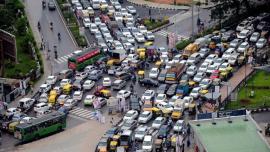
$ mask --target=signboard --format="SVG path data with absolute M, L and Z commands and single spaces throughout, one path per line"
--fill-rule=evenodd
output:
M 82 56 L 77 58 L 77 62 L 79 63 L 84 61 L 94 56 L 99 54 L 101 52 L 98 50 L 94 50 L 96 51 L 91 51 L 87 53 Z

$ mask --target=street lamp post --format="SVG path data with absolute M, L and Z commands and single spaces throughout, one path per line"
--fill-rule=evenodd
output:
M 193 0 L 191 5 L 192 11 L 192 20 L 191 18 L 192 22 L 191 20 L 192 30 L 192 36 L 191 34 L 192 41 L 194 38 L 194 27 L 193 23 L 194 15 L 194 4 Z

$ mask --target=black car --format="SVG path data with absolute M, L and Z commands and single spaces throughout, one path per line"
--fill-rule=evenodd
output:
M 119 128 L 115 127 L 114 127 L 110 128 L 110 129 L 106 131 L 105 135 L 109 137 L 110 138 L 111 138 L 119 132 Z
M 168 90 L 169 86 L 170 85 L 165 84 L 161 84 L 157 90 L 157 92 L 155 93 L 160 94 L 165 94 L 166 90 Z
M 150 78 L 145 78 L 141 80 L 139 80 L 139 84 L 143 86 L 151 86 L 158 87 L 159 85 L 158 81 L 154 80 Z
M 174 94 L 175 96 L 177 85 L 178 84 L 172 84 L 169 88 L 166 93 L 168 97 L 172 97 Z
M 50 0 L 48 3 L 48 9 L 53 11 L 54 10 L 56 9 L 56 6 L 53 0 Z
M 131 74 L 127 73 L 123 73 L 117 77 L 120 78 L 118 79 L 125 80 L 126 81 L 131 80 L 132 76 Z
M 161 139 L 166 138 L 170 131 L 171 127 L 170 125 L 165 125 L 161 126 L 161 128 L 159 130 L 158 134 L 158 138 Z

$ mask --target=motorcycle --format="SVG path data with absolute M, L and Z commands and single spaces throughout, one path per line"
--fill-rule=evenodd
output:
M 59 32 L 58 34 L 58 40 L 60 41 L 61 40 L 61 36 Z
M 53 30 L 53 23 L 51 21 L 50 25 L 50 29 Z
M 38 30 L 40 31 L 41 30 L 41 26 L 39 22 L 38 23 Z

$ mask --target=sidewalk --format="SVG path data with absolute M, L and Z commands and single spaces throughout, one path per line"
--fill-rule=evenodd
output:
M 252 67 L 248 65 L 244 66 L 246 65 L 242 66 L 239 70 L 238 68 L 238 71 L 234 73 L 232 78 L 227 82 L 229 82 L 229 86 L 230 88 L 229 90 L 227 85 L 223 85 L 220 90 L 221 96 L 221 103 L 223 103 L 227 97 L 227 96 L 231 94 L 235 89 L 245 78 L 245 76 L 247 76 L 251 74 L 254 70 L 254 69 L 250 68 Z M 207 112 L 213 112 L 214 109 L 212 108 L 206 107 L 205 105 L 201 108 L 203 108 L 203 111 L 206 111 L 207 109 Z
M 142 0 L 126 0 L 129 2 L 136 5 L 150 7 L 150 8 L 161 9 L 176 10 L 189 10 L 190 7 L 188 6 L 179 6 L 175 5 L 161 4 L 148 1 Z

